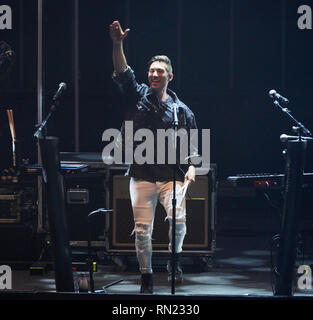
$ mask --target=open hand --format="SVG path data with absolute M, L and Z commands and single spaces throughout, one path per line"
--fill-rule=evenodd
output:
M 130 30 L 131 29 L 125 29 L 127 30 L 123 31 L 119 22 L 120 21 L 114 21 L 110 26 L 110 36 L 113 42 L 114 41 L 123 41 L 124 39 L 127 35 Z

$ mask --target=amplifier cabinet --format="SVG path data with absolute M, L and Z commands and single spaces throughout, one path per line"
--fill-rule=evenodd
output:
M 0 195 L 0 223 L 19 223 L 21 220 L 21 194 L 10 194 L 6 195 Z
M 196 182 L 189 187 L 186 194 L 187 233 L 185 239 L 183 249 L 184 251 L 191 250 L 209 251 L 210 252 L 214 251 L 215 245 L 215 201 L 213 196 L 215 188 L 212 184 L 216 182 L 212 177 L 215 171 L 211 170 L 209 174 L 205 176 L 196 176 Z M 116 174 L 113 178 L 113 213 L 111 216 L 109 241 L 110 251 L 134 251 L 135 235 L 131 236 L 134 226 L 133 216 L 129 191 L 129 184 L 130 178 Z M 155 214 L 152 245 L 154 250 L 168 250 L 168 220 L 165 221 L 166 213 L 162 205 L 158 203 Z

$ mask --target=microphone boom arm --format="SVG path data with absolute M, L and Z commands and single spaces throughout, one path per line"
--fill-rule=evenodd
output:
M 56 108 L 59 104 L 59 98 L 66 88 L 66 83 L 63 82 L 59 84 L 59 87 L 57 91 L 53 97 L 54 104 L 50 107 L 50 111 L 42 122 L 37 130 L 34 134 L 34 137 L 39 138 L 42 131 L 45 127 L 49 119 Z
M 42 122 L 37 130 L 34 134 L 34 137 L 39 138 L 42 131 L 46 125 L 53 112 L 55 111 L 56 105 L 54 105 L 56 104 L 52 105 L 49 112 L 45 118 Z
M 282 111 L 284 113 L 290 118 L 291 118 L 294 123 L 296 123 L 297 127 L 298 128 L 295 128 L 299 136 L 303 134 L 307 136 L 312 136 L 312 134 L 309 129 L 308 129 L 300 122 L 291 115 L 291 111 L 287 108 L 283 108 L 277 100 L 275 100 L 274 103 L 275 106 L 279 107 Z

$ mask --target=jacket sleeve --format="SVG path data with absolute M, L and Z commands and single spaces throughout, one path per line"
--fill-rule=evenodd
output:
M 187 115 L 187 125 L 189 132 L 189 157 L 188 164 L 197 167 L 201 166 L 201 163 L 198 164 L 196 160 L 197 160 L 198 157 L 200 160 L 199 147 L 198 149 L 199 141 L 199 132 L 197 126 L 195 117 L 192 111 L 190 109 Z
M 181 163 L 179 167 L 181 171 L 185 174 L 187 171 L 190 165 L 197 167 L 201 166 L 201 163 L 197 163 L 197 159 L 200 160 L 200 157 L 198 149 L 198 143 L 199 137 L 195 117 L 192 111 L 185 105 L 184 106 L 184 115 L 181 120 L 184 125 L 186 130 L 187 130 L 189 143 L 188 150 L 188 155 L 186 159 L 184 164 Z
M 114 71 L 112 75 L 112 78 L 119 88 L 122 94 L 133 101 L 133 100 L 137 101 L 143 96 L 146 89 L 146 85 L 143 84 L 141 85 L 137 83 L 134 72 L 130 66 L 128 66 L 125 70 L 124 72 L 118 74 Z

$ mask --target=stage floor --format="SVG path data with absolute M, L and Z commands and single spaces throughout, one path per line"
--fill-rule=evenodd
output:
M 251 199 L 252 206 L 247 206 L 246 199 L 240 203 L 231 197 L 227 204 L 223 201 L 219 201 L 219 207 L 216 232 L 216 248 L 212 256 L 212 267 L 206 270 L 190 265 L 184 267 L 184 284 L 175 286 L 175 297 L 190 299 L 231 299 L 235 298 L 244 299 L 251 297 L 258 298 L 273 299 L 274 293 L 272 263 L 277 257 L 277 244 L 273 240 L 280 230 L 280 217 L 275 210 L 270 210 Z M 137 265 L 125 269 L 117 268 L 115 261 L 112 263 L 98 263 L 98 271 L 94 274 L 95 290 L 99 290 L 115 281 L 122 279 L 124 280 L 107 288 L 106 294 L 82 294 L 83 298 L 94 299 L 143 299 L 143 295 L 139 295 L 140 285 L 140 276 Z M 12 290 L 0 290 L 0 299 L 14 297 L 20 299 L 27 297 L 32 299 L 61 297 L 56 291 L 54 273 L 50 271 L 42 275 L 31 275 L 29 269 L 17 267 L 8 263 L 12 269 Z M 307 299 L 313 299 L 312 280 L 308 289 L 299 289 L 297 281 L 300 275 L 297 271 L 298 266 L 303 265 L 313 266 L 313 216 L 310 205 L 306 213 L 301 218 L 297 246 L 297 256 L 294 277 L 294 291 L 292 296 Z M 154 268 L 154 294 L 150 297 L 172 299 L 171 285 L 167 280 L 167 274 L 165 266 Z M 81 295 L 71 295 L 70 298 L 76 297 L 81 299 Z M 4 265 L 4 261 L 0 261 L 0 265 Z M 136 261 L 134 254 L 132 258 Z
M 183 296 L 209 298 L 257 297 L 264 298 L 273 298 L 273 288 L 271 266 L 271 235 L 265 233 L 253 234 L 240 234 L 233 232 L 218 236 L 216 250 L 213 256 L 213 263 L 209 271 L 190 270 L 190 265 L 184 273 L 184 283 L 175 287 L 175 294 L 179 297 Z M 99 265 L 98 270 L 94 275 L 95 290 L 100 290 L 104 287 L 118 280 L 122 281 L 107 288 L 105 296 L 110 295 L 115 298 L 125 295 L 133 295 L 140 299 L 139 291 L 140 287 L 140 274 L 135 270 L 118 271 L 115 265 Z M 53 270 L 41 275 L 31 275 L 29 270 L 13 270 L 12 277 L 12 290 L 0 290 L 2 296 L 13 292 L 21 298 L 24 292 L 25 297 L 31 293 L 51 293 L 56 292 L 54 274 Z M 154 296 L 162 297 L 171 295 L 171 284 L 167 279 L 167 273 L 165 269 L 158 267 L 154 274 Z M 313 289 L 300 290 L 297 286 L 297 275 L 295 271 L 294 297 L 313 298 Z M 313 265 L 313 257 L 311 252 L 303 252 L 301 264 Z

